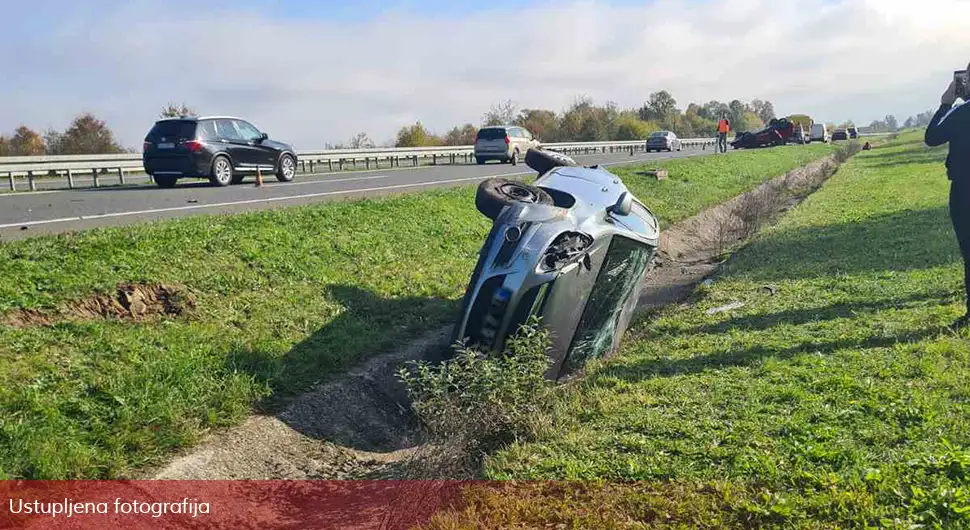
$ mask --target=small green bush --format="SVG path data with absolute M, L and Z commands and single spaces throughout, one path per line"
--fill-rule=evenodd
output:
M 413 362 L 399 370 L 397 375 L 407 389 L 412 400 L 412 407 L 430 435 L 432 444 L 442 443 L 459 449 L 475 460 L 515 440 L 531 437 L 535 431 L 537 421 L 550 402 L 553 385 L 543 377 L 550 364 L 548 352 L 551 343 L 549 332 L 540 326 L 538 319 L 532 318 L 508 340 L 506 351 L 501 355 L 490 356 L 456 343 L 454 357 L 436 366 L 425 362 Z

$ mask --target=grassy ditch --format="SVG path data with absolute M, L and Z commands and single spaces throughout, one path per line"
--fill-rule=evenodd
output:
M 621 357 L 599 366 L 557 400 L 552 429 L 536 442 L 513 444 L 489 460 L 486 474 L 496 479 L 554 479 L 568 482 L 511 483 L 499 489 L 472 490 L 465 510 L 439 516 L 433 528 L 552 527 L 643 528 L 970 528 L 970 401 L 970 333 L 949 331 L 945 326 L 962 312 L 962 265 L 947 214 L 944 150 L 924 148 L 918 135 L 905 135 L 889 146 L 858 155 L 816 193 L 740 252 L 712 285 L 700 288 L 690 306 L 671 308 L 634 327 Z M 711 314 L 707 312 L 734 302 L 746 304 L 739 309 Z
M 193 444 L 208 430 L 235 424 L 260 405 L 305 389 L 318 380 L 451 320 L 489 223 L 473 207 L 473 186 L 382 198 L 235 215 L 211 215 L 0 244 L 0 368 L 0 478 L 100 478 L 124 476 L 127 470 L 157 462 L 175 449 Z M 769 178 L 832 152 L 830 146 L 790 147 L 664 162 L 672 178 L 658 182 L 639 175 L 636 165 L 618 170 L 630 187 L 668 224 L 751 188 Z M 122 284 L 150 285 L 150 292 L 175 292 L 192 310 L 126 319 L 92 310 L 71 317 L 72 308 L 91 306 L 77 301 L 114 291 Z M 49 325 L 21 325 L 41 321 Z

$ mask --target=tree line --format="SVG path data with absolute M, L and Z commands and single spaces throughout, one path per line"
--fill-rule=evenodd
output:
M 480 126 L 513 125 L 525 127 L 543 142 L 634 140 L 646 139 L 653 131 L 669 130 L 681 137 L 709 137 L 715 135 L 717 120 L 726 115 L 736 130 L 745 131 L 759 129 L 776 116 L 772 102 L 756 99 L 746 103 L 736 99 L 730 102 L 710 101 L 703 104 L 691 103 L 683 110 L 679 109 L 676 100 L 669 92 L 663 90 L 652 94 L 644 104 L 635 108 L 621 109 L 612 101 L 598 106 L 590 97 L 579 97 L 567 108 L 560 112 L 547 109 L 519 108 L 510 99 L 492 106 L 482 117 Z M 469 145 L 474 143 L 478 127 L 471 123 L 455 127 L 442 135 L 436 135 L 420 122 L 400 128 L 395 141 L 396 147 L 413 147 L 447 145 Z

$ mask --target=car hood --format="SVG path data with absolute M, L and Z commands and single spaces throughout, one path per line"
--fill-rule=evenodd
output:
M 288 144 L 276 141 L 269 139 L 262 141 L 263 146 L 271 148 L 282 151 L 292 151 L 292 147 Z

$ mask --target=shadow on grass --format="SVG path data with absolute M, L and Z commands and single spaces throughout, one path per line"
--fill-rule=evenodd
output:
M 235 352 L 228 359 L 229 369 L 247 372 L 273 390 L 272 395 L 256 405 L 259 412 L 274 414 L 293 429 L 315 439 L 326 439 L 344 446 L 367 451 L 385 451 L 410 447 L 419 433 L 409 408 L 406 391 L 396 378 L 395 371 L 407 358 L 441 359 L 448 350 L 448 335 L 421 343 L 417 339 L 450 323 L 458 310 L 458 301 L 439 298 L 412 297 L 389 299 L 352 285 L 333 285 L 326 288 L 327 296 L 344 307 L 344 311 L 280 357 L 249 349 Z M 374 359 L 390 352 L 404 352 L 400 357 Z
M 848 349 L 864 349 L 892 347 L 897 344 L 916 342 L 929 338 L 938 336 L 947 329 L 941 326 L 914 331 L 890 337 L 882 336 L 872 336 L 862 339 L 854 339 L 846 338 L 828 341 L 804 342 L 790 346 L 775 346 L 759 345 L 736 351 L 730 350 L 718 351 L 683 359 L 653 359 L 633 365 L 619 365 L 608 368 L 593 377 L 593 383 L 597 377 L 619 378 L 626 381 L 633 382 L 659 377 L 666 377 L 695 374 L 710 370 L 748 366 L 767 358 L 786 359 L 805 353 L 825 355 Z
M 833 304 L 823 307 L 784 310 L 772 313 L 739 317 L 715 324 L 709 324 L 690 328 L 690 334 L 718 334 L 730 331 L 754 331 L 765 330 L 781 324 L 797 325 L 851 317 L 863 312 L 875 312 L 890 309 L 905 309 L 928 304 L 937 305 L 961 301 L 962 292 L 946 291 L 922 292 L 921 293 L 899 298 L 875 300 L 860 300 Z M 641 335 L 646 338 L 655 338 L 675 331 L 662 325 L 644 331 Z M 682 328 L 677 328 L 677 332 L 682 332 Z
M 838 276 L 842 274 L 853 274 L 919 270 L 959 263 L 961 259 L 946 206 L 920 210 L 906 210 L 845 223 L 780 230 L 751 243 L 729 268 L 741 276 L 755 280 L 780 280 Z
M 860 159 L 859 164 L 863 167 L 875 169 L 880 169 L 898 166 L 920 164 L 943 164 L 946 158 L 946 150 L 938 148 L 915 147 L 903 150 L 883 153 L 874 155 Z

